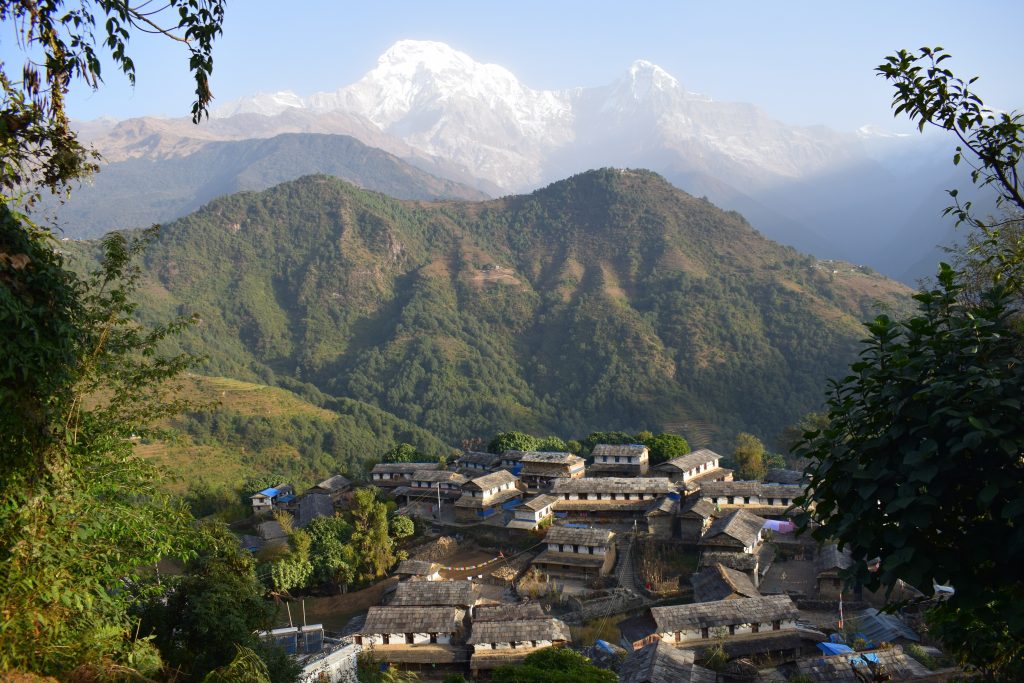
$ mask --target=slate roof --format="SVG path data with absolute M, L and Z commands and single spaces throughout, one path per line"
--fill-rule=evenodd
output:
M 399 563 L 393 573 L 397 575 L 426 576 L 432 575 L 441 568 L 440 564 L 426 561 L 407 559 Z
M 388 606 L 440 606 L 463 607 L 472 606 L 476 600 L 476 592 L 472 582 L 465 580 L 457 581 L 420 581 L 399 583 Z
M 308 493 L 299 499 L 298 505 L 296 526 L 300 528 L 304 528 L 316 518 L 326 516 L 328 517 L 334 515 L 334 509 L 332 500 L 330 495 L 326 493 Z
M 820 547 L 816 564 L 818 574 L 838 574 L 838 571 L 846 569 L 853 565 L 853 560 L 848 550 L 840 551 L 837 544 L 833 543 L 828 543 Z
M 804 480 L 804 473 L 799 470 L 795 470 L 779 468 L 769 468 L 764 478 L 764 482 L 769 483 L 774 483 L 794 485 L 801 484 Z
M 549 543 L 594 546 L 606 546 L 610 544 L 614 534 L 608 529 L 584 529 L 560 526 L 552 526 L 548 530 L 544 539 L 544 543 Z
M 439 482 L 451 483 L 461 485 L 468 481 L 467 477 L 452 471 L 432 469 L 434 470 L 418 470 L 413 473 L 411 479 L 413 481 L 422 481 L 434 483 Z
M 869 655 L 883 665 L 896 681 L 912 680 L 923 678 L 929 673 L 914 660 L 909 659 L 898 645 L 888 649 L 812 658 L 799 660 L 797 664 L 801 673 L 807 676 L 815 683 L 861 683 L 863 679 L 858 678 L 851 667 L 851 660 L 855 663 L 856 669 L 863 674 L 870 674 L 865 657 Z
M 655 622 L 658 633 L 667 633 L 698 628 L 710 628 L 734 624 L 759 623 L 769 623 L 776 620 L 789 620 L 796 619 L 799 613 L 794 603 L 788 595 L 774 595 L 762 597 L 708 602 L 650 608 L 651 615 Z
M 707 470 L 689 478 L 684 484 L 686 492 L 691 493 L 699 491 L 705 482 L 710 481 L 729 480 L 735 471 L 727 468 L 719 467 L 718 468 Z
M 712 566 L 706 567 L 692 576 L 690 580 L 694 590 L 694 602 L 707 602 L 723 600 L 735 595 L 745 598 L 759 597 L 761 595 L 749 577 L 744 573 L 725 566 L 720 563 L 716 563 Z
M 765 520 L 743 509 L 738 509 L 724 517 L 715 520 L 702 537 L 700 542 L 713 544 L 723 536 L 731 538 L 741 542 L 745 546 L 751 546 L 755 544 L 759 533 L 763 527 Z
M 520 619 L 508 621 L 480 621 L 475 619 L 472 626 L 472 632 L 468 644 L 489 643 L 503 643 L 542 640 L 559 641 L 567 641 L 571 640 L 569 628 L 561 620 L 549 617 L 531 619 Z
M 683 472 L 689 471 L 701 465 L 722 457 L 710 449 L 700 449 L 682 456 L 677 457 L 656 466 L 659 469 L 669 470 L 673 469 Z
M 665 496 L 651 505 L 645 514 L 647 516 L 670 515 L 674 515 L 680 500 Z
M 528 509 L 533 511 L 537 511 L 549 506 L 556 502 L 559 499 L 555 496 L 547 494 L 539 494 L 525 501 L 516 507 L 517 509 L 522 508 Z
M 518 487 L 501 491 L 486 497 L 473 497 L 469 493 L 464 491 L 460 497 L 455 501 L 454 505 L 459 508 L 482 509 L 486 506 L 493 507 L 504 504 L 504 503 L 524 494 Z
M 561 464 L 572 465 L 583 460 L 577 456 L 567 452 L 556 452 L 526 451 L 520 459 L 520 462 L 525 463 L 554 464 Z
M 713 671 L 694 664 L 694 652 L 678 649 L 661 639 L 640 649 L 630 652 L 619 669 L 619 683 L 716 683 L 717 674 Z
M 481 465 L 488 467 L 496 467 L 501 459 L 501 455 L 487 452 L 467 451 L 456 460 L 456 464 L 462 464 L 469 463 Z
M 712 481 L 701 484 L 700 493 L 701 497 L 736 496 L 756 496 L 772 498 L 787 498 L 791 499 L 803 494 L 805 489 L 802 485 L 770 483 L 740 480 L 741 481 Z
M 700 498 L 695 496 L 691 496 L 682 503 L 679 512 L 679 516 L 698 516 L 704 519 L 712 517 L 717 510 L 716 504 L 706 498 Z
M 641 457 L 650 451 L 648 447 L 642 444 L 624 444 L 620 445 L 606 444 L 596 444 L 590 454 L 595 457 L 600 456 L 624 456 Z
M 547 563 L 554 564 L 585 568 L 599 568 L 603 566 L 606 556 L 567 552 L 562 552 L 549 550 L 545 550 L 534 558 L 532 564 L 543 564 Z
M 343 475 L 337 474 L 318 483 L 314 488 L 322 489 L 323 490 L 333 492 L 346 490 L 352 487 L 352 481 Z
M 753 572 L 758 562 L 758 557 L 753 554 L 739 552 L 706 550 L 701 553 L 699 564 L 701 568 L 722 564 L 727 567 L 742 572 Z
M 358 633 L 365 635 L 392 633 L 453 633 L 461 630 L 464 611 L 453 607 L 416 607 L 387 605 L 389 606 L 370 606 L 365 623 Z M 398 584 L 401 585 L 434 585 L 426 582 Z
M 406 463 L 393 462 L 395 463 L 378 463 L 374 465 L 371 471 L 373 473 L 399 473 L 406 472 L 410 473 L 421 470 L 437 469 L 438 465 L 436 462 Z
M 552 485 L 552 493 L 558 495 L 569 493 L 583 494 L 592 493 L 653 493 L 657 495 L 664 495 L 671 492 L 675 492 L 676 488 L 671 482 L 663 477 L 610 477 L 594 478 L 584 477 L 575 479 L 564 478 L 555 480 Z
M 497 470 L 499 471 L 471 479 L 464 484 L 463 487 L 485 491 L 499 486 L 503 484 L 518 481 L 516 476 L 506 470 Z
M 493 621 L 500 622 L 504 621 L 538 619 L 545 617 L 545 613 L 541 604 L 537 602 L 525 602 L 527 603 L 512 604 L 480 605 L 474 608 L 473 619 L 474 624 L 486 621 Z

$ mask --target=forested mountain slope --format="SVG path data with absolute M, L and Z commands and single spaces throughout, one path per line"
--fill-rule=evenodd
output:
M 876 300 L 900 306 L 910 292 L 901 285 L 841 263 L 821 262 L 763 238 L 740 217 L 680 191 L 652 172 L 608 170 L 587 172 L 527 195 L 476 203 L 399 201 L 323 176 L 308 177 L 259 193 L 243 193 L 215 200 L 193 215 L 168 225 L 146 256 L 148 316 L 195 310 L 203 321 L 182 340 L 186 346 L 209 355 L 208 372 L 243 378 L 296 377 L 330 394 L 367 402 L 455 443 L 509 428 L 574 436 L 597 430 L 700 426 L 724 436 L 741 429 L 769 437 L 821 402 L 826 378 L 843 372 L 861 335 L 858 321 L 872 313 Z

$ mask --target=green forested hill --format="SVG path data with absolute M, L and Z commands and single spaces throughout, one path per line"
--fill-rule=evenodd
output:
M 821 262 L 760 237 L 742 218 L 675 189 L 657 175 L 642 171 L 599 170 L 582 174 L 527 195 L 479 203 L 397 201 L 323 176 L 308 177 L 258 193 L 243 193 L 215 200 L 193 215 L 169 224 L 147 254 L 146 316 L 194 310 L 203 321 L 182 343 L 209 356 L 209 373 L 274 383 L 285 377 L 311 383 L 324 392 L 368 403 L 454 443 L 505 428 L 575 436 L 594 430 L 697 429 L 724 437 L 743 429 L 769 438 L 821 402 L 826 378 L 843 372 L 861 335 L 858 321 L 871 313 L 877 300 L 900 306 L 910 292 L 900 285 L 844 264 Z

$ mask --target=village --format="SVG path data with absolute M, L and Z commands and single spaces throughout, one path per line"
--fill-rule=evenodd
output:
M 361 652 L 387 666 L 416 671 L 425 682 L 460 674 L 470 680 L 487 680 L 494 668 L 522 662 L 531 653 L 551 647 L 571 647 L 629 683 L 744 681 L 872 682 L 947 679 L 957 671 L 936 665 L 943 655 L 922 636 L 920 612 L 944 591 L 926 597 L 908 586 L 888 600 L 908 599 L 910 606 L 895 614 L 884 611 L 887 596 L 845 586 L 841 574 L 852 559 L 833 544 L 818 544 L 808 535 L 794 535 L 795 500 L 805 492 L 801 471 L 770 468 L 762 481 L 736 481 L 718 453 L 706 448 L 651 466 L 648 446 L 597 444 L 587 460 L 571 453 L 530 451 L 466 452 L 444 469 L 431 462 L 391 462 L 374 465 L 366 483 L 381 488 L 397 505 L 397 510 L 425 524 L 422 541 L 391 572 L 378 601 L 339 625 L 293 623 L 263 634 L 297 657 L 304 668 L 301 681 L 356 681 L 356 662 Z M 243 545 L 262 543 L 277 534 L 270 512 L 286 509 L 300 528 L 315 518 L 343 510 L 355 484 L 339 474 L 298 495 L 286 484 L 252 494 L 252 512 L 265 518 L 259 538 L 243 539 Z

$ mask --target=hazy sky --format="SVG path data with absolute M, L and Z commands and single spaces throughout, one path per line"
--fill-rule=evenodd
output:
M 846 131 L 867 123 L 906 131 L 889 113 L 890 90 L 872 68 L 895 49 L 941 44 L 954 55 L 953 69 L 963 75 L 982 75 L 976 87 L 988 104 L 1004 108 L 1024 108 L 1024 82 L 1019 71 L 1021 31 L 1024 27 L 1024 1 L 1004 0 L 972 3 L 943 1 L 831 2 L 827 0 L 756 2 L 606 2 L 599 0 L 517 0 L 513 2 L 426 0 L 355 2 L 341 0 L 230 0 L 224 34 L 216 46 L 212 87 L 219 103 L 259 91 L 290 89 L 302 95 L 348 85 L 374 66 L 378 56 L 398 39 L 442 40 L 479 61 L 504 65 L 529 87 L 551 89 L 607 84 L 622 74 L 634 59 L 647 59 L 665 68 L 689 89 L 718 99 L 753 102 L 775 117 L 790 124 L 825 124 Z M 95 93 L 78 83 L 69 102 L 75 118 L 186 115 L 192 100 L 185 50 L 168 40 L 144 36 L 131 45 L 140 81 L 133 91 L 119 73 L 108 69 L 105 85 Z M 23 60 L 12 49 L 10 26 L 0 36 L 0 55 L 10 66 Z

